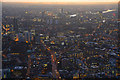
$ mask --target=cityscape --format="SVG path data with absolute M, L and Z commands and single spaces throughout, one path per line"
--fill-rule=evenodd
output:
M 75 4 L 77 5 L 72 4 L 66 5 L 68 4 L 57 4 L 23 3 L 9 3 L 5 2 L 7 3 L 2 3 L 2 79 L 17 78 L 33 79 L 37 80 L 46 79 L 66 79 L 70 80 L 75 79 L 101 78 L 120 78 L 120 58 L 119 35 L 118 35 L 119 28 L 118 26 L 120 21 L 118 16 L 120 6 L 117 4 L 100 4 L 96 5 L 90 4 L 89 5 L 85 4 L 84 5 L 80 4 Z

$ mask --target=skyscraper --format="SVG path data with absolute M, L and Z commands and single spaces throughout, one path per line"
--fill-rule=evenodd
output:
M 13 25 L 15 33 L 18 33 L 18 26 L 17 19 L 15 17 L 13 20 Z
M 27 31 L 24 32 L 25 36 L 25 41 L 31 42 L 32 37 L 32 33 Z
M 62 14 L 64 13 L 64 9 L 62 7 L 60 10 L 61 15 Z

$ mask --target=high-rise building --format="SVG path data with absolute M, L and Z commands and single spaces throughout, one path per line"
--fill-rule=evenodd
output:
M 24 32 L 25 34 L 24 38 L 25 36 L 25 41 L 30 42 L 31 42 L 32 38 L 32 33 L 27 31 Z
M 55 24 L 58 24 L 58 20 L 55 20 Z
M 47 19 L 47 23 L 48 25 L 50 21 L 48 20 L 50 19 Z
M 50 24 L 54 23 L 53 22 L 53 19 L 50 19 Z
M 42 18 L 46 17 L 45 16 L 45 11 L 43 11 L 42 14 Z
M 13 25 L 15 33 L 18 33 L 18 22 L 16 18 L 14 18 L 13 21 Z
M 62 14 L 64 13 L 64 9 L 62 7 L 60 10 L 61 15 Z

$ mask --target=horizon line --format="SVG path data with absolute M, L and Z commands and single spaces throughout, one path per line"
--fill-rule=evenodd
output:
M 74 5 L 74 4 L 113 4 L 113 3 L 115 4 L 115 3 L 120 3 L 116 1 L 116 2 L 90 2 L 90 1 L 86 1 L 86 2 L 2 2 L 2 3 L 36 3 L 38 4 L 41 3 L 41 4 L 73 4 Z M 73 4 L 73 3 L 75 3 Z

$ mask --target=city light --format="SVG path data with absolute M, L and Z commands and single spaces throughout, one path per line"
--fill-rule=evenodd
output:
M 120 57 L 119 36 L 119 28 L 118 28 L 120 20 L 117 15 L 119 15 L 118 9 L 119 5 L 117 3 L 118 0 L 83 0 L 60 0 L 43 0 L 45 1 L 39 0 L 4 0 L 2 8 L 3 8 L 2 13 L 2 34 L 1 32 L 2 38 L 2 67 L 3 65 L 2 74 L 2 79 L 16 79 L 20 78 L 27 79 L 41 79 L 39 80 L 46 79 L 67 79 L 71 80 L 76 79 L 90 79 L 88 78 L 94 79 L 101 78 L 105 79 L 114 78 L 120 78 Z M 13 3 L 17 1 L 19 3 Z M 100 2 L 100 4 L 97 3 Z

